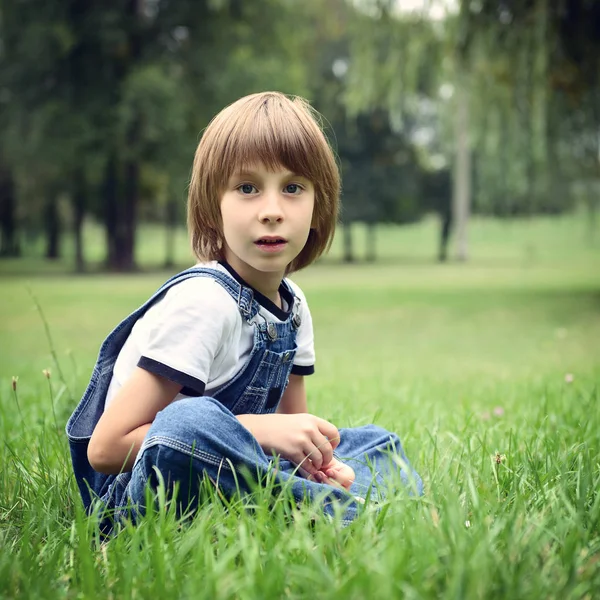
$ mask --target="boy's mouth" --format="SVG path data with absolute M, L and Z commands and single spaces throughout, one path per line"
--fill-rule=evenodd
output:
M 264 236 L 255 241 L 255 244 L 263 244 L 267 245 L 278 244 L 283 244 L 287 242 L 284 238 L 277 236 Z
M 266 251 L 274 251 L 283 249 L 287 243 L 287 240 L 279 236 L 263 236 L 254 242 L 258 247 Z

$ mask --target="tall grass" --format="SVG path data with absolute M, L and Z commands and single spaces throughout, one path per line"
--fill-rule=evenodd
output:
M 520 253 L 529 240 L 521 231 L 504 248 L 496 237 L 497 223 L 480 223 L 472 237 L 481 240 L 481 255 L 472 264 L 439 266 L 422 261 L 431 225 L 408 232 L 414 243 L 413 261 L 391 260 L 381 264 L 340 267 L 328 261 L 296 277 L 309 298 L 316 331 L 317 373 L 308 379 L 310 410 L 344 427 L 373 422 L 399 432 L 409 457 L 425 481 L 425 495 L 418 499 L 399 489 L 380 506 L 368 502 L 359 518 L 346 528 L 339 519 L 323 519 L 313 507 L 296 508 L 265 485 L 250 498 L 224 499 L 208 485 L 205 500 L 194 519 L 181 520 L 165 499 L 135 527 L 127 525 L 109 541 L 99 536 L 97 516 L 85 517 L 72 476 L 63 426 L 86 382 L 102 337 L 160 283 L 164 275 L 23 278 L 14 276 L 2 280 L 0 384 L 0 596 L 48 598 L 134 598 L 138 597 L 219 598 L 596 598 L 600 593 L 600 420 L 598 383 L 600 372 L 600 288 L 597 252 L 578 245 L 578 230 L 572 222 L 532 224 L 544 232 L 535 244 L 550 248 L 527 263 Z M 411 249 L 404 239 L 395 242 L 390 231 L 382 236 L 383 255 L 398 257 Z M 25 285 L 26 280 L 44 315 L 63 376 L 59 376 L 40 314 Z

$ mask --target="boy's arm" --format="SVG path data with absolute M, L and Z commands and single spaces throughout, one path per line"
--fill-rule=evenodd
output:
M 276 412 L 282 414 L 291 414 L 304 413 L 308 412 L 307 407 L 307 399 L 305 385 L 303 376 L 291 374 L 290 376 L 288 385 L 281 399 Z
M 107 474 L 115 474 L 132 469 L 134 461 L 146 434 L 157 413 L 171 403 L 181 389 L 181 385 L 137 367 L 130 378 L 117 393 L 101 417 L 94 430 L 88 448 L 88 459 L 95 470 Z

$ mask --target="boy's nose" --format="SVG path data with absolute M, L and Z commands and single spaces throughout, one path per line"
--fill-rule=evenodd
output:
M 259 220 L 264 223 L 273 222 L 278 222 L 283 220 L 283 214 L 280 200 L 277 194 L 273 193 L 265 196 L 263 204 L 262 204 L 259 216 Z

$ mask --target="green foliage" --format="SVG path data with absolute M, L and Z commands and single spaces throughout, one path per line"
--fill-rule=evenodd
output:
M 389 116 L 387 112 L 379 110 L 360 114 L 350 121 L 338 127 L 338 151 L 341 161 L 344 186 L 343 197 L 344 210 L 343 215 L 344 222 L 362 221 L 370 223 L 381 223 L 385 222 L 402 223 L 414 221 L 422 215 L 424 206 L 419 202 L 421 193 L 419 178 L 421 174 L 414 149 L 402 134 L 392 131 L 389 122 Z
M 405 15 L 401 17 L 394 13 L 390 2 L 380 2 L 381 8 L 374 14 L 370 12 L 365 14 L 358 10 L 351 22 L 352 28 L 349 34 L 351 59 L 348 74 L 348 84 L 345 94 L 348 111 L 352 114 L 375 108 L 382 108 L 388 111 L 396 122 L 406 119 L 407 104 L 417 93 L 435 97 L 440 74 L 438 70 L 442 59 L 442 30 L 433 23 L 416 15 Z
M 436 142 L 425 149 L 428 154 L 444 154 L 446 164 L 452 163 L 455 131 L 451 128 L 457 105 L 448 97 L 440 97 L 441 90 L 464 86 L 468 91 L 469 131 L 474 157 L 474 207 L 476 211 L 503 216 L 521 214 L 554 213 L 572 209 L 575 201 L 571 190 L 580 180 L 591 180 L 600 178 L 597 134 L 600 116 L 599 39 L 597 33 L 600 14 L 595 3 L 573 2 L 568 11 L 546 0 L 527 2 L 463 1 L 441 21 L 431 20 L 425 3 L 422 11 L 409 12 L 386 0 L 354 2 L 358 9 L 352 45 L 346 102 L 350 111 L 378 106 L 388 109 L 392 118 L 417 128 L 426 125 L 418 107 L 426 99 L 433 103 L 437 117 L 435 125 Z
M 546 0 L 522 2 L 462 1 L 442 18 L 433 17 L 434 2 L 412 11 L 392 0 L 262 0 L 255 2 L 223 0 L 127 2 L 35 1 L 3 3 L 0 9 L 0 156 L 3 196 L 15 196 L 0 202 L 0 224 L 8 248 L 25 230 L 30 238 L 50 226 L 45 213 L 61 214 L 61 225 L 78 229 L 84 212 L 104 220 L 109 238 L 123 227 L 130 239 L 112 245 L 132 252 L 136 218 L 167 222 L 169 227 L 184 220 L 183 201 L 194 149 L 201 131 L 217 111 L 242 95 L 271 88 L 308 97 L 324 115 L 327 131 L 344 167 L 346 220 L 410 222 L 431 210 L 449 213 L 450 184 L 455 142 L 456 89 L 464 84 L 469 96 L 469 132 L 473 153 L 474 208 L 478 212 L 503 216 L 570 211 L 582 197 L 593 213 L 597 197 L 592 191 L 600 177 L 597 136 L 600 100 L 598 6 L 578 0 L 566 11 Z M 383 118 L 386 127 L 370 126 Z

